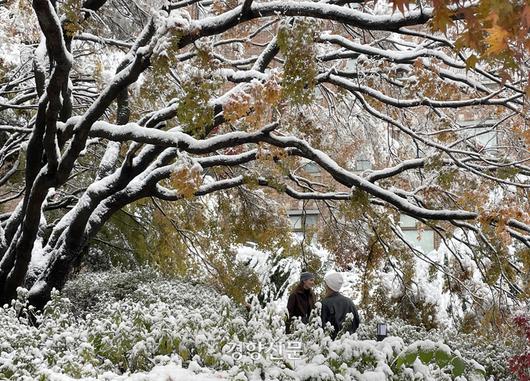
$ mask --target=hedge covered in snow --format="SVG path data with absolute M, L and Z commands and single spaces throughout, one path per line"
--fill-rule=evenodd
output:
M 24 300 L 24 291 L 20 290 L 18 302 L 0 309 L 0 379 L 15 380 L 66 380 L 82 378 L 88 380 L 158 380 L 171 378 L 177 380 L 418 380 L 486 380 L 492 375 L 501 380 L 504 366 L 481 365 L 476 359 L 485 360 L 484 351 L 477 347 L 470 348 L 457 341 L 448 344 L 443 332 L 429 333 L 401 325 L 391 327 L 396 335 L 379 342 L 369 339 L 373 323 L 365 323 L 358 336 L 346 334 L 333 342 L 323 330 L 316 315 L 309 326 L 300 325 L 292 335 L 285 335 L 283 314 L 270 306 L 263 308 L 255 303 L 249 312 L 204 285 L 165 279 L 148 272 L 112 274 L 86 274 L 69 283 L 61 296 L 56 292 L 42 315 L 37 316 L 38 325 L 29 325 L 27 312 L 21 311 Z M 496 348 L 499 364 L 507 354 L 504 348 Z

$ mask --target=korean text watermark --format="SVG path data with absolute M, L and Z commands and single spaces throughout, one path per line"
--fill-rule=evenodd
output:
M 301 342 L 293 341 L 286 342 L 275 343 L 251 342 L 244 343 L 238 342 L 231 342 L 227 343 L 227 347 L 226 354 L 230 355 L 235 360 L 240 360 L 243 356 L 247 356 L 254 360 L 264 359 L 275 360 L 285 359 L 294 360 L 300 360 L 301 358 L 303 346 Z

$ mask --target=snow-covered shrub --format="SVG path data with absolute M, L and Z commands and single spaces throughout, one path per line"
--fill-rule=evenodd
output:
M 160 274 L 153 270 L 147 267 L 141 270 L 126 272 L 107 272 L 87 273 L 83 274 L 68 282 L 63 290 L 63 295 L 71 300 L 74 305 L 77 312 L 88 312 L 95 308 L 101 307 L 101 304 L 107 304 L 111 301 L 116 301 L 133 296 L 140 286 L 147 284 L 152 280 L 160 279 Z
M 399 337 L 408 345 L 424 340 L 428 340 L 439 343 L 444 343 L 457 350 L 463 358 L 473 359 L 484 367 L 487 375 L 494 375 L 496 380 L 509 380 L 513 379 L 508 367 L 508 359 L 514 355 L 514 349 L 511 343 L 514 337 L 490 337 L 463 333 L 453 328 L 443 329 L 432 329 L 428 331 L 422 327 L 411 325 L 401 320 L 395 319 L 385 321 L 389 331 L 389 335 Z M 375 338 L 376 328 L 376 324 L 384 320 L 381 318 L 362 323 L 357 333 L 360 339 L 366 340 Z
M 207 373 L 218 379 L 241 380 L 412 380 L 416 379 L 433 380 L 455 379 L 464 380 L 484 380 L 488 372 L 476 362 L 472 352 L 461 352 L 457 346 L 426 333 L 411 340 L 396 335 L 379 342 L 365 338 L 362 330 L 356 335 L 345 334 L 333 341 L 321 326 L 317 310 L 307 326 L 295 321 L 293 334 L 285 335 L 284 316 L 271 305 L 262 308 L 255 299 L 249 311 L 239 308 L 228 298 L 203 285 L 163 278 L 155 274 L 134 272 L 129 274 L 87 274 L 71 282 L 63 295 L 55 293 L 43 313 L 37 317 L 38 326 L 33 326 L 17 312 L 17 308 L 4 306 L 0 311 L 0 379 L 15 380 L 47 380 L 76 378 L 91 379 L 125 379 L 142 375 L 142 380 L 150 380 L 149 374 L 159 374 L 160 367 L 186 368 L 193 373 Z M 96 302 L 86 303 L 78 299 L 89 299 Z M 119 292 L 122 285 L 127 292 Z

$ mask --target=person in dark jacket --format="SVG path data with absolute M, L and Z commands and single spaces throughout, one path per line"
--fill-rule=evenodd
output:
M 299 317 L 303 323 L 307 323 L 311 312 L 315 306 L 316 298 L 312 289 L 315 283 L 315 274 L 308 272 L 302 272 L 300 278 L 300 282 L 289 296 L 287 305 L 288 313 L 288 320 L 286 323 L 286 332 L 290 334 L 290 325 L 293 318 Z
M 343 278 L 341 274 L 336 271 L 325 276 L 326 295 L 322 302 L 321 316 L 322 320 L 322 326 L 325 328 L 328 321 L 334 329 L 331 335 L 332 339 L 336 338 L 338 333 L 342 330 L 346 332 L 354 333 L 357 329 L 360 323 L 360 319 L 356 308 L 353 302 L 350 298 L 344 296 L 339 292 L 343 283 Z M 346 323 L 346 317 L 350 312 L 353 316 L 353 321 L 346 326 L 343 325 Z

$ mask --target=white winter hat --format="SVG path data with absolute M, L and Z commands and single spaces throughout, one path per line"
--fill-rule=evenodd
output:
M 328 287 L 332 290 L 337 292 L 341 289 L 343 282 L 343 278 L 341 274 L 337 272 L 334 272 L 327 274 L 324 279 L 325 282 Z

